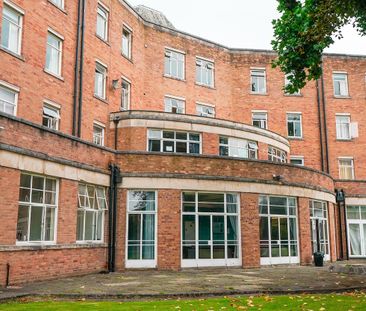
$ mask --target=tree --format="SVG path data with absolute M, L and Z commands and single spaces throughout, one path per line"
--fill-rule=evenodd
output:
M 366 35 L 366 0 L 278 0 L 278 10 L 281 14 L 280 18 L 273 21 L 275 39 L 272 42 L 273 49 L 277 52 L 278 56 L 273 62 L 273 67 L 279 67 L 287 76 L 289 83 L 284 90 L 289 93 L 295 93 L 306 85 L 307 81 L 318 79 L 322 73 L 321 65 L 322 63 L 322 56 L 324 49 L 334 43 L 333 37 L 340 39 L 342 38 L 341 28 L 345 25 L 351 23 L 362 36 Z

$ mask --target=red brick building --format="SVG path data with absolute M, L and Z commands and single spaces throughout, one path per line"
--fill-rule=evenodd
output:
M 247 268 L 273 264 L 311 264 L 313 251 L 323 251 L 327 260 L 366 257 L 366 115 L 366 56 L 323 55 L 324 74 L 319 81 L 310 83 L 296 95 L 284 94 L 285 77 L 280 71 L 271 68 L 271 61 L 277 56 L 271 51 L 232 49 L 177 30 L 161 13 L 142 6 L 134 8 L 122 0 L 42 0 L 38 1 L 0 0 L 0 59 L 0 260 L 0 286 L 50 278 L 108 270 L 119 271 L 130 268 L 176 269 L 206 266 L 240 266 Z

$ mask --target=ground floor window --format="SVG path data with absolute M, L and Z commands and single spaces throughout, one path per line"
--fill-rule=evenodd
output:
M 348 243 L 349 253 L 350 257 L 366 257 L 366 206 L 348 206 L 347 209 L 348 238 Z
M 127 241 L 127 258 L 126 267 L 136 267 L 147 268 L 156 266 L 156 214 L 157 210 L 156 201 L 156 192 L 152 191 L 128 191 L 127 230 L 128 234 Z
M 261 264 L 299 263 L 298 252 L 297 216 L 297 207 L 295 198 L 287 197 L 263 196 L 259 196 L 260 228 L 260 246 Z
M 77 238 L 76 236 L 78 242 L 99 242 L 103 241 L 104 223 L 104 216 L 107 209 L 106 193 L 105 188 L 96 186 L 83 184 L 79 184 L 78 197 L 77 227 Z
M 58 194 L 58 187 L 56 179 L 40 176 L 22 173 L 20 179 L 19 204 L 17 226 L 17 233 L 16 238 L 18 243 L 25 242 L 54 242 L 55 238 Z
M 313 252 L 322 252 L 325 254 L 325 258 L 329 261 L 329 240 L 328 223 L 328 219 L 327 202 L 311 200 L 309 202 L 310 213 L 311 227 L 311 234 L 312 248 Z
M 238 196 L 235 194 L 213 193 L 189 192 L 183 192 L 182 197 L 182 267 L 203 266 L 240 265 L 239 230 L 239 207 Z

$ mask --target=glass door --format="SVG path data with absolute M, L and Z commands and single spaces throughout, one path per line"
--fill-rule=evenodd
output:
M 156 211 L 155 192 L 139 191 L 129 191 L 128 194 L 127 229 L 126 262 L 126 268 L 152 268 L 156 267 Z
M 312 252 L 323 252 L 325 256 L 325 260 L 330 260 L 329 240 L 328 217 L 327 202 L 311 200 L 309 202 L 310 214 L 311 234 L 312 248 Z
M 276 264 L 295 263 L 299 263 L 298 250 L 297 225 L 296 208 L 296 202 L 294 198 L 260 196 L 259 208 L 260 210 L 260 242 L 261 264 L 264 265 Z
M 366 258 L 366 206 L 348 206 L 347 209 L 348 238 L 348 244 L 349 254 L 350 258 Z
M 239 248 L 238 207 L 237 196 L 233 194 L 195 193 L 184 192 L 183 197 L 182 230 L 182 267 L 215 266 L 237 266 L 241 265 L 241 261 Z

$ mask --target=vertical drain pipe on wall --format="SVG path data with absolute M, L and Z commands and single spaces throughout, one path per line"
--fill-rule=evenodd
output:
M 320 95 L 319 84 L 319 80 L 317 80 L 316 83 L 317 97 L 318 115 L 319 130 L 320 144 L 321 162 L 321 169 L 324 173 L 324 162 L 323 137 L 323 132 L 322 123 L 321 112 Z
M 79 80 L 79 88 L 78 109 L 78 123 L 77 136 L 81 138 L 81 122 L 82 118 L 83 90 L 83 78 L 84 56 L 84 48 L 85 44 L 84 40 L 85 34 L 85 18 L 86 4 L 86 0 L 81 0 L 82 2 L 82 7 L 81 12 L 82 10 L 81 27 L 81 36 L 80 59 Z
M 111 173 L 110 178 L 109 204 L 109 232 L 108 255 L 108 272 L 115 272 L 116 245 L 116 239 L 117 217 L 117 200 L 118 184 L 122 182 L 122 179 L 120 173 L 120 169 L 115 164 L 110 164 L 109 169 Z
M 324 71 L 323 64 L 321 64 L 322 73 L 321 78 L 322 101 L 323 109 L 323 115 L 325 143 L 325 147 L 326 165 L 326 173 L 330 173 L 329 161 L 329 157 L 328 138 L 327 121 L 326 102 L 325 96 L 324 77 Z
M 77 25 L 76 46 L 75 59 L 74 76 L 74 80 L 73 101 L 73 116 L 72 123 L 73 121 L 72 128 L 72 135 L 75 136 L 77 132 L 77 104 L 78 88 L 79 66 L 79 59 L 80 41 L 80 37 L 81 15 L 81 1 L 83 0 L 78 0 L 78 10 Z

